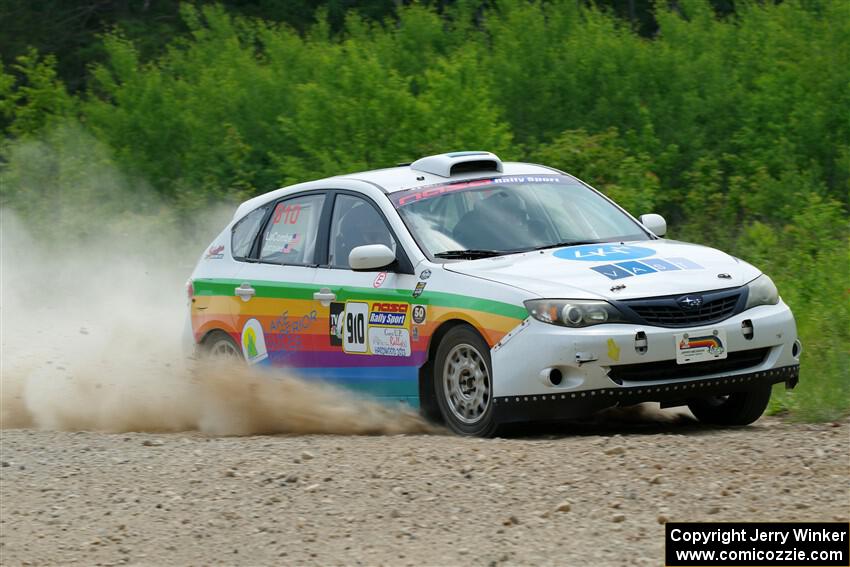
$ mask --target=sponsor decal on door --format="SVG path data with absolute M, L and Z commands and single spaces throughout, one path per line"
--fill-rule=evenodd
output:
M 411 356 L 410 331 L 410 304 L 398 302 L 376 301 L 347 301 L 344 310 L 337 318 L 335 331 L 342 334 L 342 344 L 344 352 L 352 354 L 369 354 L 381 356 Z M 334 330 L 333 312 L 331 326 Z
M 248 364 L 255 364 L 267 358 L 268 356 L 264 333 L 261 325 L 257 319 L 250 319 L 245 324 L 242 331 L 241 342 L 244 358 Z
M 330 342 L 331 346 L 339 347 L 343 345 L 343 332 L 345 325 L 344 321 L 345 303 L 330 303 L 329 324 L 329 328 Z

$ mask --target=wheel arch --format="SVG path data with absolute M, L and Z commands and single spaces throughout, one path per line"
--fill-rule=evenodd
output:
M 434 360 L 440 343 L 445 335 L 454 328 L 461 326 L 469 327 L 473 330 L 488 344 L 487 338 L 476 325 L 465 319 L 457 318 L 450 318 L 439 323 L 429 340 L 426 362 L 419 368 L 418 381 L 418 387 L 420 403 L 420 407 L 427 417 L 433 421 L 441 422 L 442 418 L 437 403 L 432 382 Z
M 220 327 L 209 327 L 199 333 L 199 339 L 197 342 L 197 346 L 202 349 L 212 337 L 217 334 L 222 334 L 227 336 L 234 340 L 238 344 L 239 342 L 234 333 Z

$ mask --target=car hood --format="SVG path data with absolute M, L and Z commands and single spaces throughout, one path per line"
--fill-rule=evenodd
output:
M 723 252 L 708 247 L 670 240 L 660 240 L 582 245 L 475 260 L 446 263 L 443 267 L 450 271 L 517 287 L 542 297 L 582 299 L 627 299 L 671 295 L 706 291 L 741 286 L 756 278 L 761 273 L 756 268 Z

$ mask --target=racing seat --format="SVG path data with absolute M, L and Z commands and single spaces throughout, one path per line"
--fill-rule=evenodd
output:
M 336 267 L 349 267 L 348 257 L 351 251 L 358 246 L 373 244 L 384 244 L 395 252 L 395 241 L 378 214 L 369 204 L 362 202 L 357 204 L 344 214 L 338 225 L 338 230 L 335 234 L 332 250 L 331 264 Z
M 516 196 L 503 191 L 499 191 L 477 203 L 473 209 L 467 213 L 459 220 L 452 233 L 453 237 L 467 249 L 488 249 L 509 250 L 533 245 L 537 239 L 532 236 L 522 201 Z

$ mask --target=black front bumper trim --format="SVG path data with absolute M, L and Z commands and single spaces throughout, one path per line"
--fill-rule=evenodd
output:
M 772 369 L 742 374 L 651 385 L 636 385 L 570 392 L 516 396 L 494 397 L 495 418 L 501 423 L 547 420 L 568 419 L 586 416 L 609 407 L 633 405 L 644 402 L 655 402 L 686 401 L 690 399 L 724 394 L 751 389 L 755 385 L 784 382 L 788 388 L 794 388 L 799 378 L 799 365 L 792 365 Z

